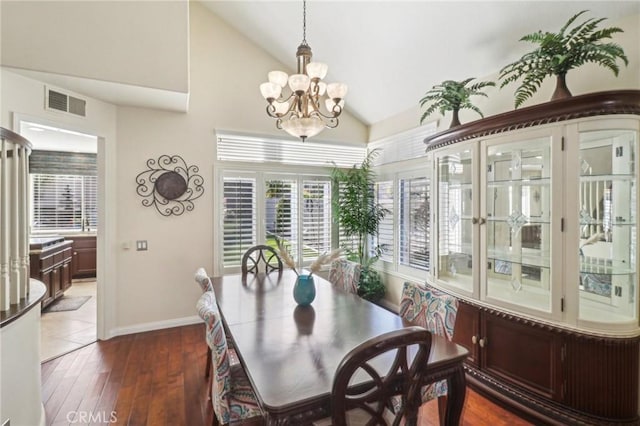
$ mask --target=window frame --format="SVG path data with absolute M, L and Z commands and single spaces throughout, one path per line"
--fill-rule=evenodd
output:
M 405 279 L 410 279 L 424 281 L 431 272 L 432 262 L 430 262 L 428 269 L 418 268 L 406 265 L 400 263 L 400 204 L 401 200 L 400 187 L 400 180 L 405 179 L 409 179 L 424 178 L 428 180 L 430 189 L 428 193 L 432 194 L 432 168 L 430 160 L 430 154 L 428 156 L 386 164 L 374 167 L 373 169 L 376 174 L 376 183 L 383 182 L 392 181 L 394 193 L 392 214 L 394 226 L 393 237 L 393 243 L 391 247 L 393 251 L 391 255 L 392 261 L 378 260 L 373 266 L 382 272 Z M 429 224 L 430 238 L 433 238 L 433 211 L 429 212 Z M 426 244 L 427 250 L 431 251 L 432 247 L 430 239 Z
M 90 221 L 87 228 L 96 230 L 98 225 L 98 176 L 90 174 L 71 174 L 41 173 L 29 173 L 29 217 L 30 233 L 34 236 L 53 233 L 61 234 L 65 234 L 81 232 L 88 232 L 84 225 L 86 220 Z M 80 209 L 80 224 L 76 227 L 48 227 L 43 229 L 35 226 L 36 216 L 36 212 L 39 208 L 35 198 L 36 194 L 35 188 L 37 184 L 36 180 L 43 177 L 52 177 L 56 179 L 79 179 L 80 191 L 78 204 Z M 55 184 L 57 188 L 61 184 L 57 182 Z M 93 198 L 86 195 L 93 193 Z M 42 217 L 41 213 L 38 217 Z
M 229 176 L 251 178 L 256 180 L 255 194 L 256 234 L 256 244 L 264 244 L 266 240 L 266 184 L 267 180 L 296 180 L 298 188 L 298 211 L 302 212 L 303 195 L 302 190 L 305 181 L 314 180 L 326 181 L 331 185 L 329 193 L 333 197 L 333 183 L 331 177 L 331 169 L 326 167 L 317 167 L 263 163 L 257 164 L 252 164 L 224 161 L 219 161 L 214 167 L 214 192 L 216 198 L 214 204 L 222 207 L 224 195 L 224 178 Z M 224 231 L 224 219 L 222 213 L 223 208 L 214 208 L 214 248 L 222 254 L 214 258 L 214 275 L 240 273 L 240 266 L 225 266 L 223 253 Z M 333 212 L 330 212 L 329 231 L 332 247 L 336 247 L 335 231 L 336 227 L 333 221 Z M 298 268 L 302 268 L 310 264 L 310 260 L 304 262 L 298 254 L 294 256 Z M 299 231 L 297 235 L 297 247 L 302 247 L 302 223 L 298 221 Z

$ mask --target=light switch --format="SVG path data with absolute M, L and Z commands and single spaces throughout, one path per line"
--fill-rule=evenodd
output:
M 136 250 L 139 251 L 146 251 L 147 249 L 147 240 L 137 240 L 136 243 Z

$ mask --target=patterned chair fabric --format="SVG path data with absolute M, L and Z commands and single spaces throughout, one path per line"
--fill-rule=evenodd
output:
M 401 298 L 399 315 L 412 325 L 424 327 L 433 334 L 445 337 L 450 341 L 452 340 L 458 307 L 458 300 L 454 297 L 429 286 L 423 288 L 405 281 Z M 423 387 L 422 392 L 422 401 L 424 402 L 447 395 L 447 381 L 442 381 Z
M 358 287 L 361 271 L 361 264 L 343 259 L 339 259 L 332 262 L 329 275 L 329 280 L 334 286 L 343 290 L 354 294 L 358 294 Z
M 196 271 L 195 276 L 195 281 L 198 283 L 202 290 L 202 292 L 211 291 L 213 291 L 213 287 L 210 279 L 205 269 L 201 267 Z
M 212 351 L 213 378 L 212 383 L 212 402 L 215 415 L 220 424 L 227 424 L 244 420 L 255 417 L 262 417 L 262 412 L 258 404 L 256 396 L 242 368 L 231 368 L 230 358 L 226 336 L 218 308 L 214 291 L 207 291 L 199 299 L 196 306 L 199 315 L 207 325 L 207 343 Z

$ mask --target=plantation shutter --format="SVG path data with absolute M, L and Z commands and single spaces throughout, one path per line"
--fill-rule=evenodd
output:
M 421 269 L 429 269 L 429 260 L 430 222 L 429 218 L 430 210 L 430 190 L 429 179 L 422 177 L 408 179 L 400 179 L 399 183 L 400 203 L 399 210 L 400 238 L 399 263 L 405 265 Z
M 280 239 L 290 252 L 294 259 L 300 259 L 297 255 L 298 247 L 298 227 L 297 180 L 292 180 L 270 179 L 265 181 L 265 222 L 266 240 L 267 244 L 275 248 L 277 245 L 276 239 Z
M 372 250 L 375 245 L 381 246 L 382 252 L 379 260 L 393 262 L 394 242 L 394 212 L 394 195 L 393 180 L 376 182 L 375 189 L 375 202 L 379 204 L 388 211 L 384 218 L 379 225 L 377 237 L 372 238 Z
M 309 262 L 314 260 L 321 254 L 331 251 L 331 183 L 327 180 L 303 180 L 302 217 L 302 229 L 303 247 L 302 256 L 304 262 Z
M 224 228 L 223 233 L 223 266 L 240 266 L 242 256 L 246 250 L 256 244 L 256 216 L 255 212 L 256 200 L 256 178 L 230 177 L 223 177 L 223 194 L 224 198 L 223 213 Z

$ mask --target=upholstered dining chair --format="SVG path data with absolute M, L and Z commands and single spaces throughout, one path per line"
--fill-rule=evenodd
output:
M 262 423 L 263 415 L 252 387 L 243 368 L 231 368 L 228 344 L 214 292 L 206 291 L 199 299 L 196 306 L 199 315 L 207 325 L 207 343 L 212 352 L 212 378 L 210 382 L 210 393 L 213 409 L 213 425 L 225 425 L 240 422 Z
M 337 259 L 331 263 L 329 275 L 329 280 L 334 286 L 343 290 L 354 294 L 358 294 L 358 287 L 361 271 L 361 266 L 359 263 L 350 261 L 345 259 Z
M 435 335 L 446 337 L 450 342 L 453 338 L 454 330 L 458 308 L 458 299 L 430 286 L 421 287 L 405 281 L 403 288 L 399 314 L 407 324 L 423 327 Z M 438 398 L 438 408 L 441 424 L 446 410 L 447 382 L 444 380 L 422 388 L 422 403 L 433 399 Z
M 213 287 L 210 279 L 205 269 L 201 267 L 197 269 L 194 277 L 196 282 L 201 288 L 203 293 L 207 291 L 213 291 Z M 205 378 L 209 378 L 211 366 L 211 350 L 208 346 L 207 351 L 205 374 Z
M 332 426 L 341 426 L 358 424 L 377 425 L 416 425 L 420 403 L 420 389 L 431 347 L 431 333 L 420 327 L 409 327 L 380 335 L 357 346 L 344 357 L 337 368 L 333 381 L 331 397 Z M 394 361 L 389 368 L 382 371 L 376 367 L 375 360 L 382 356 Z M 391 411 L 392 398 L 399 398 L 402 402 L 400 409 L 395 412 Z M 410 346 L 415 346 L 415 351 L 407 351 Z
M 264 263 L 264 272 L 268 273 L 276 270 L 281 272 L 283 269 L 283 264 L 277 252 L 273 247 L 266 245 L 257 245 L 248 249 L 243 255 L 241 264 L 242 274 L 252 273 L 256 274 L 260 272 L 260 265 Z
M 202 268 L 198 268 L 195 274 L 195 280 L 201 288 L 203 292 L 209 291 L 213 291 L 213 286 L 211 281 L 205 269 L 201 267 Z M 206 364 L 205 371 L 205 378 L 208 379 L 210 375 L 211 363 L 211 349 L 208 345 L 207 350 Z M 236 353 L 234 349 L 230 347 L 230 357 L 232 366 L 239 364 L 239 361 Z M 208 333 L 208 330 L 205 330 L 205 333 Z

